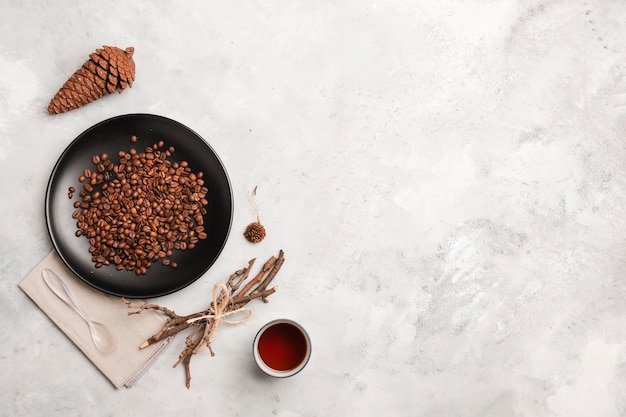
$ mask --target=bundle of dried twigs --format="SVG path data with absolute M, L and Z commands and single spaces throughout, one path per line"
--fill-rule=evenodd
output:
M 211 347 L 211 342 L 220 323 L 238 324 L 248 319 L 252 311 L 244 306 L 253 299 L 259 298 L 268 303 L 267 297 L 277 291 L 277 286 L 267 288 L 280 269 L 284 261 L 284 251 L 280 250 L 278 256 L 272 256 L 255 276 L 244 285 L 257 258 L 250 259 L 247 266 L 233 273 L 226 283 L 216 283 L 213 289 L 213 299 L 207 309 L 185 316 L 180 316 L 173 311 L 159 305 L 150 303 L 136 304 L 126 299 L 122 299 L 128 307 L 136 309 L 127 314 L 138 314 L 147 309 L 157 310 L 169 317 L 161 329 L 142 344 L 139 348 L 144 348 L 174 335 L 189 328 L 191 332 L 186 338 L 186 345 L 174 367 L 182 363 L 185 368 L 187 389 L 191 382 L 190 363 L 192 356 L 205 348 L 209 349 L 211 356 L 216 355 Z M 228 318 L 240 314 L 245 316 L 239 319 Z

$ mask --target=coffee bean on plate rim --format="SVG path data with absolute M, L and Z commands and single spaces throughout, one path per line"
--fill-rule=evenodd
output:
M 204 226 L 204 217 L 208 203 L 206 197 L 208 190 L 205 186 L 202 172 L 193 172 L 187 161 L 175 162 L 169 159 L 175 152 L 174 147 L 165 148 L 165 141 L 159 141 L 141 151 L 132 148 L 127 151 L 121 150 L 117 153 L 118 161 L 114 163 L 106 153 L 92 156 L 91 161 L 95 169 L 86 168 L 77 179 L 83 186 L 79 193 L 80 200 L 74 201 L 72 218 L 76 219 L 76 236 L 88 239 L 91 258 L 96 268 L 111 264 L 118 270 L 134 271 L 138 275 L 145 275 L 150 267 L 156 262 L 175 268 L 179 265 L 170 259 L 174 252 L 194 249 L 199 240 L 208 238 Z M 71 187 L 67 197 L 72 198 L 76 190 Z M 134 134 L 130 141 L 135 143 L 137 139 Z

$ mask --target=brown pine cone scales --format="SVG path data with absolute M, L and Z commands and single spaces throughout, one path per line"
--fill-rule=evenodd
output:
M 266 236 L 266 232 L 265 228 L 260 222 L 254 222 L 249 224 L 246 228 L 244 232 L 244 237 L 249 241 L 253 243 L 258 243 L 262 241 Z
M 87 104 L 105 95 L 116 91 L 120 93 L 127 87 L 131 87 L 135 77 L 135 64 L 132 58 L 134 51 L 134 47 L 129 47 L 124 50 L 116 47 L 104 45 L 102 49 L 98 49 L 89 55 L 89 59 L 70 77 L 52 99 L 48 106 L 48 113 L 53 114 L 63 113 Z

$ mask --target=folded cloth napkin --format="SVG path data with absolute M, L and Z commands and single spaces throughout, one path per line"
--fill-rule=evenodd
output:
M 138 315 L 128 315 L 129 310 L 119 297 L 106 294 L 91 288 L 76 277 L 64 264 L 57 253 L 53 251 L 28 273 L 18 285 L 91 361 L 110 381 L 117 388 L 125 387 L 130 388 L 149 368 L 168 345 L 171 338 L 142 349 L 138 347 L 163 326 L 165 318 L 153 310 L 147 310 Z M 113 353 L 104 354 L 97 350 L 93 344 L 87 324 L 80 315 L 53 293 L 43 280 L 42 271 L 47 268 L 53 270 L 63 279 L 87 315 L 94 320 L 110 325 L 117 332 L 118 346 Z

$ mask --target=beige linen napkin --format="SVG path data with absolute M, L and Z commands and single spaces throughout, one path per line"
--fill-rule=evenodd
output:
M 18 285 L 91 361 L 110 381 L 116 388 L 125 387 L 130 388 L 149 368 L 168 345 L 171 338 L 143 349 L 138 348 L 142 343 L 161 328 L 166 318 L 152 310 L 145 310 L 139 315 L 128 315 L 129 310 L 119 297 L 105 294 L 90 287 L 77 278 L 64 264 L 54 250 L 28 273 Z M 70 307 L 53 293 L 43 280 L 42 271 L 46 268 L 55 271 L 66 283 L 87 315 L 94 320 L 109 324 L 116 330 L 118 341 L 117 351 L 104 355 L 96 349 L 91 339 L 87 323 Z

